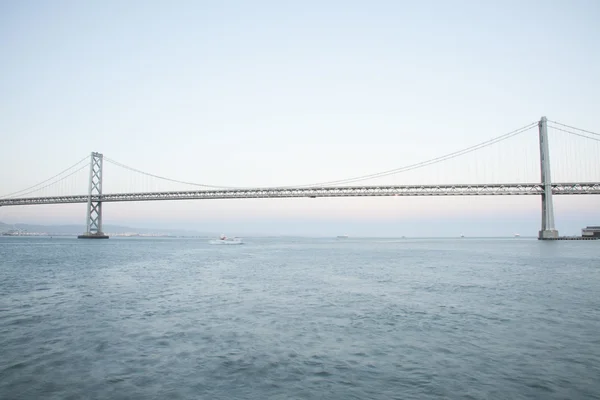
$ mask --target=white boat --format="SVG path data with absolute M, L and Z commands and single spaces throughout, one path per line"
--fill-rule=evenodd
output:
M 515 232 L 514 237 L 520 237 L 520 234 L 516 233 Z
M 350 236 L 346 235 L 338 235 L 337 238 L 344 239 L 348 238 Z
M 210 240 L 210 244 L 221 245 L 234 245 L 243 244 L 243 242 L 241 238 L 235 237 L 230 238 L 226 236 L 223 234 L 221 234 L 218 240 Z

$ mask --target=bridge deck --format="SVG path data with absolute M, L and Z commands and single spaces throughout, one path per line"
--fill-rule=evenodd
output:
M 385 186 L 348 186 L 293 188 L 257 188 L 222 190 L 176 191 L 168 192 L 117 193 L 92 196 L 92 201 L 111 202 L 183 200 L 261 198 L 306 198 L 329 197 L 367 197 L 390 196 L 469 196 L 520 195 L 543 195 L 543 185 L 539 183 L 520 183 L 518 184 L 466 184 L 444 185 L 407 185 Z M 25 198 L 10 198 L 0 199 L 0 206 L 33 205 L 75 203 L 86 203 L 89 195 L 69 195 L 67 196 L 56 196 Z M 600 182 L 589 182 L 585 183 L 552 183 L 552 193 L 556 195 L 571 195 L 600 194 Z

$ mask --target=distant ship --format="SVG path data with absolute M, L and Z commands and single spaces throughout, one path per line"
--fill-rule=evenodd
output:
M 516 233 L 515 232 L 514 237 L 520 237 L 520 234 Z
M 237 237 L 229 238 L 223 234 L 221 234 L 218 240 L 212 240 L 211 239 L 210 244 L 223 245 L 234 245 L 243 244 L 243 243 L 242 239 Z
M 350 236 L 346 235 L 338 235 L 337 238 L 347 238 Z

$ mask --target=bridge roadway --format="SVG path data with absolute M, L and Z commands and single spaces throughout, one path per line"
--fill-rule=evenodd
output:
M 110 202 L 175 200 L 228 199 L 253 198 L 306 198 L 329 197 L 366 197 L 389 196 L 455 196 L 508 195 L 540 195 L 544 192 L 542 183 L 520 183 L 518 184 L 464 184 L 442 185 L 406 185 L 384 186 L 353 186 L 290 188 L 286 187 L 236 189 L 158 192 L 124 193 L 105 194 L 92 196 L 92 201 Z M 56 196 L 25 198 L 10 198 L 0 199 L 0 206 L 33 205 L 75 203 L 86 203 L 89 195 L 69 195 L 67 196 Z M 555 183 L 551 184 L 553 195 L 579 195 L 600 194 L 600 182 L 589 182 L 585 183 Z

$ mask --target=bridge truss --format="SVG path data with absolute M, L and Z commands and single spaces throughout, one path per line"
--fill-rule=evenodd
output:
M 526 184 L 467 184 L 445 185 L 407 185 L 385 186 L 350 186 L 295 188 L 266 188 L 215 190 L 131 193 L 120 193 L 96 195 L 92 195 L 92 202 L 114 202 L 182 200 L 233 199 L 262 198 L 306 198 L 329 197 L 370 197 L 393 196 L 483 196 L 512 195 L 543 195 L 545 186 L 541 183 L 532 183 Z M 76 203 L 87 203 L 90 199 L 89 195 L 74 195 L 70 196 L 39 197 L 10 199 L 0 199 L 0 206 L 34 205 Z M 588 183 L 551 183 L 551 189 L 553 195 L 579 195 L 600 194 L 600 182 Z

